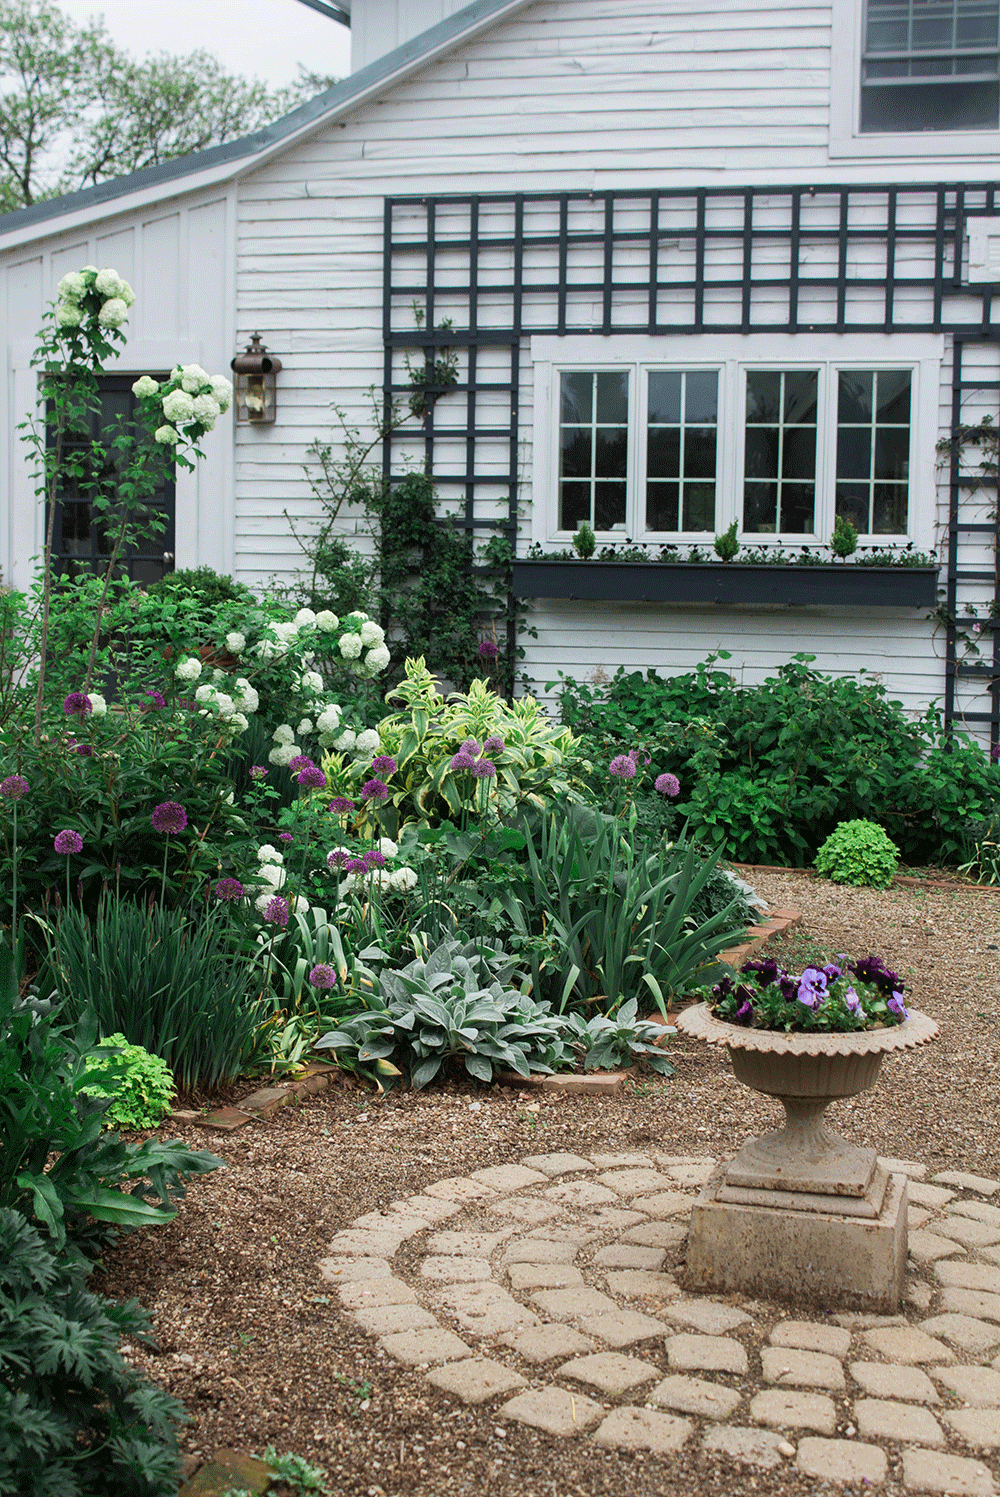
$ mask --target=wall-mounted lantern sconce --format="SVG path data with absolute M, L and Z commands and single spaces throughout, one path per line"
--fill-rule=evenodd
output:
M 236 421 L 260 424 L 274 423 L 276 416 L 276 377 L 282 366 L 281 360 L 267 351 L 256 332 L 245 352 L 231 359 L 231 367 L 235 374 Z

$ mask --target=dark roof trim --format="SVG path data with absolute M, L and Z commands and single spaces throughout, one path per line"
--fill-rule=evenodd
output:
M 300 2 L 328 18 L 332 19 L 350 28 L 351 17 L 349 8 L 332 3 L 332 0 L 300 0 Z
M 511 7 L 512 0 L 475 0 L 448 18 L 415 37 L 263 129 L 245 137 L 56 198 L 48 199 L 0 216 L 0 235 L 107 202 L 160 184 L 258 155 L 332 112 L 341 110 L 396 74 L 410 68 L 478 24 Z

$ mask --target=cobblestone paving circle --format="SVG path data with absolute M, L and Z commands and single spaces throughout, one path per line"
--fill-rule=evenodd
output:
M 711 1158 L 634 1153 L 576 1155 L 557 1151 L 439 1181 L 382 1211 L 362 1215 L 332 1240 L 319 1274 L 337 1288 L 342 1307 L 381 1349 L 457 1400 L 561 1438 L 589 1438 L 602 1447 L 671 1453 L 697 1440 L 706 1452 L 762 1469 L 786 1465 L 824 1481 L 879 1486 L 889 1471 L 888 1456 L 901 1456 L 903 1485 L 910 1490 L 993 1497 L 1000 1467 L 1000 1181 L 949 1171 L 931 1176 L 919 1162 L 883 1161 L 909 1177 L 909 1275 L 904 1313 L 896 1316 L 802 1312 L 773 1303 L 685 1294 L 677 1282 L 693 1201 L 717 1162 Z

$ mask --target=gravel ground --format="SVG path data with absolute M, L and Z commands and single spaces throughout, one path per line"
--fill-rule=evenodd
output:
M 195 1183 L 171 1226 L 125 1239 L 107 1257 L 102 1293 L 139 1299 L 152 1315 L 158 1351 L 131 1350 L 132 1359 L 184 1401 L 192 1417 L 181 1438 L 185 1453 L 206 1458 L 221 1445 L 259 1452 L 270 1442 L 325 1466 L 334 1492 L 380 1497 L 476 1492 L 524 1497 L 685 1494 L 726 1488 L 732 1494 L 816 1492 L 820 1485 L 787 1469 L 766 1473 L 708 1458 L 695 1448 L 672 1457 L 603 1452 L 584 1441 L 556 1441 L 522 1426 L 505 1425 L 487 1408 L 462 1407 L 383 1354 L 343 1316 L 316 1269 L 334 1233 L 355 1218 L 447 1176 L 549 1150 L 656 1147 L 680 1154 L 732 1153 L 747 1136 L 774 1126 L 781 1109 L 735 1084 L 725 1055 L 678 1037 L 671 1048 L 678 1068 L 673 1078 L 637 1077 L 616 1097 L 570 1099 L 462 1084 L 377 1100 L 348 1077 L 305 1104 L 222 1138 L 192 1127 L 179 1131 L 187 1143 L 215 1148 L 229 1167 Z M 887 1059 L 876 1090 L 830 1109 L 833 1126 L 882 1153 L 995 1177 L 1000 1175 L 997 1080 L 1000 895 L 972 890 L 855 890 L 787 875 L 763 874 L 753 880 L 772 907 L 802 910 L 803 931 L 771 949 L 799 967 L 817 950 L 882 955 L 909 983 L 911 1003 L 939 1021 L 942 1037 L 921 1051 Z

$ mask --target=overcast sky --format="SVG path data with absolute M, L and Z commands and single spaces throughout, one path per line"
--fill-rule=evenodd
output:
M 201 49 L 214 53 L 229 71 L 260 79 L 275 87 L 295 80 L 298 62 L 319 74 L 343 77 L 349 72 L 350 31 L 296 0 L 173 0 L 161 5 L 142 0 L 58 0 L 61 9 L 78 23 L 101 14 L 114 41 L 139 59 L 152 50 L 181 55 Z

